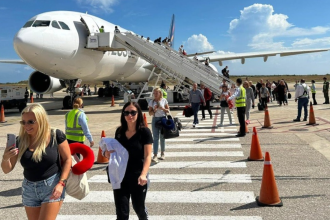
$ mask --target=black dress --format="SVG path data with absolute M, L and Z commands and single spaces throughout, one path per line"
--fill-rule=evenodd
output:
M 279 85 L 277 86 L 278 90 L 277 89 L 278 93 L 278 98 L 279 104 L 282 104 L 282 101 L 284 104 L 285 98 L 285 92 L 286 86 L 284 85 Z

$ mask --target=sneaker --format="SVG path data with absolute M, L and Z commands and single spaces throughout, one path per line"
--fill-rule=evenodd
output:
M 164 153 L 162 153 L 160 158 L 158 159 L 161 160 L 165 160 L 165 156 Z
M 307 121 L 307 118 L 304 118 L 303 121 Z
M 205 118 L 203 118 L 200 120 L 205 120 Z
M 159 162 L 156 154 L 152 159 L 152 162 L 157 163 Z
M 292 121 L 297 122 L 301 121 L 299 120 L 301 119 L 295 119 Z
M 193 124 L 193 128 L 194 127 L 197 125 Z
M 210 118 L 211 119 L 214 117 L 211 115 Z
M 223 124 L 218 124 L 218 127 L 223 127 Z

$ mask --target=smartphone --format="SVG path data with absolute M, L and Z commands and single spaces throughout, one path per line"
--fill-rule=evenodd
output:
M 14 134 L 7 134 L 7 147 L 14 146 L 12 145 L 16 144 L 16 135 Z

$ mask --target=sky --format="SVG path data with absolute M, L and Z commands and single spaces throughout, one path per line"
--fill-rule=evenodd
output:
M 202 52 L 214 50 L 218 54 L 282 50 L 321 48 L 330 48 L 330 0 L 324 0 L 311 1 L 307 0 L 275 0 L 269 1 L 231 0 L 211 0 L 207 1 L 191 0 L 169 0 L 165 1 L 143 0 L 70 0 L 61 1 L 45 0 L 16 0 L 14 1 L 0 1 L 0 59 L 20 59 L 13 47 L 13 38 L 19 29 L 32 17 L 43 12 L 61 10 L 87 12 L 138 34 L 154 39 L 168 35 L 172 13 L 175 14 L 175 50 L 182 44 L 188 53 Z M 330 57 L 330 52 L 325 52 L 287 57 L 269 57 L 266 63 L 262 58 L 246 59 L 244 66 L 240 61 L 225 61 L 222 65 L 229 65 L 230 75 L 281 75 L 285 74 L 294 75 L 325 74 L 330 73 L 329 63 Z M 0 64 L 0 82 L 17 82 L 23 80 L 27 80 L 33 69 L 26 65 Z M 212 63 L 218 68 L 219 72 L 223 68 L 216 63 Z

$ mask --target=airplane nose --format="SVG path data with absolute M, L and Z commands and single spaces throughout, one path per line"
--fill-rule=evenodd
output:
M 14 44 L 14 48 L 17 53 L 23 60 L 28 61 L 30 57 L 31 58 L 42 55 L 41 54 L 43 49 L 43 43 L 42 34 L 38 35 L 39 34 L 35 33 L 33 29 L 27 28 L 29 29 L 23 29 L 18 32 L 14 38 L 13 43 Z

